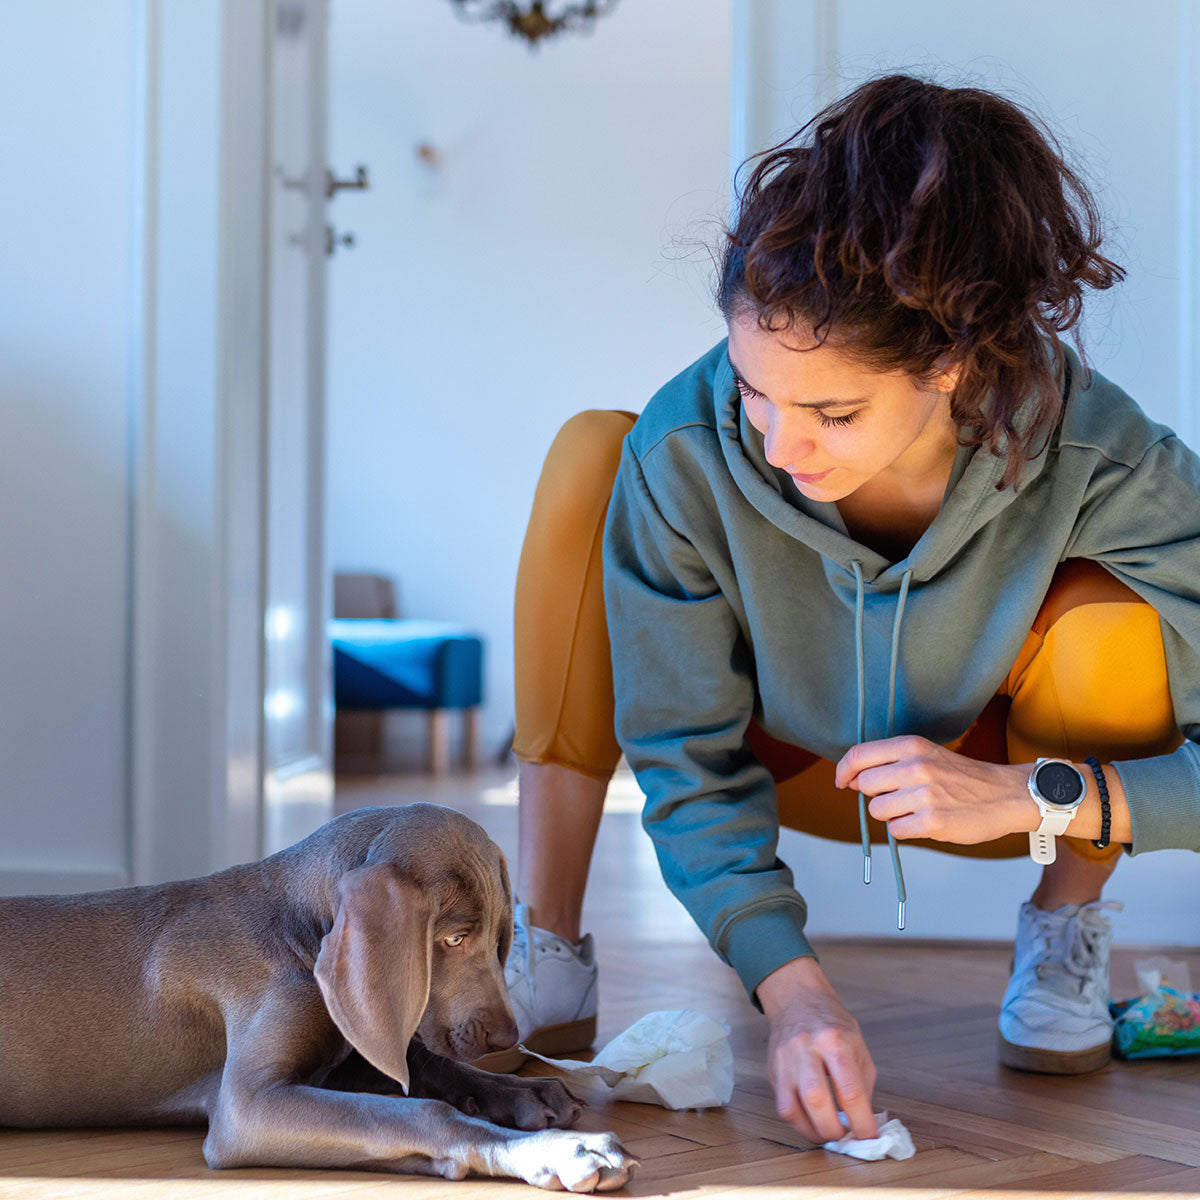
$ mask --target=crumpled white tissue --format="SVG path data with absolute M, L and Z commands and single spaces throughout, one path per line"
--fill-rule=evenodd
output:
M 885 1110 L 875 1114 L 880 1136 L 872 1139 L 856 1139 L 849 1133 L 841 1138 L 824 1144 L 825 1149 L 844 1154 L 863 1160 L 874 1161 L 887 1157 L 895 1159 L 908 1159 L 916 1153 L 910 1133 L 899 1119 L 888 1119 L 888 1114 Z M 838 1112 L 843 1124 L 849 1125 L 848 1119 L 844 1113 Z
M 554 1059 L 530 1052 L 536 1058 L 565 1072 L 566 1081 L 586 1093 L 583 1098 L 593 1103 L 616 1100 L 655 1104 L 675 1110 L 723 1106 L 729 1102 L 733 1087 L 733 1059 L 728 1026 L 694 1010 L 673 1010 L 648 1013 L 604 1046 L 589 1064 L 569 1059 Z

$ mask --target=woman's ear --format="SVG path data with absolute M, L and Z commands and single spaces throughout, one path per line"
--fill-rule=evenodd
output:
M 409 1090 L 407 1050 L 427 1004 L 430 990 L 433 912 L 428 896 L 392 862 L 351 869 L 338 880 L 338 904 L 333 927 L 323 939 L 313 971 L 330 1015 L 343 1035 L 366 1060 Z
M 962 372 L 962 365 L 955 363 L 934 368 L 937 372 L 933 378 L 932 385 L 935 390 L 945 393 L 952 393 L 957 388 Z

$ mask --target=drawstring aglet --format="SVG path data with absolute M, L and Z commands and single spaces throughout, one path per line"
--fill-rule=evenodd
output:
M 863 881 L 865 885 L 871 883 L 871 868 L 872 864 L 871 845 L 867 821 L 867 807 L 865 795 L 859 791 L 858 797 L 861 844 L 864 858 L 863 873 Z
M 905 916 L 906 890 L 903 873 L 899 859 L 898 846 L 889 822 L 887 828 L 888 841 L 897 888 L 898 906 L 898 929 L 903 931 L 905 923 Z

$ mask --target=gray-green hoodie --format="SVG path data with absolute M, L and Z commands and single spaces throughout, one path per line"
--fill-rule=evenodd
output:
M 894 730 L 948 743 L 971 726 L 1016 660 L 1058 564 L 1069 557 L 1097 560 L 1160 613 L 1175 712 L 1187 742 L 1174 754 L 1116 764 L 1132 810 L 1133 853 L 1168 847 L 1200 848 L 1200 461 L 1168 428 L 1152 422 L 1124 392 L 1095 372 L 1085 389 L 1078 357 L 1068 348 L 1064 416 L 1051 442 L 1025 469 L 1019 492 L 995 490 L 1005 462 L 985 451 L 959 450 L 939 514 L 908 556 L 895 564 L 849 536 L 835 504 L 808 500 L 764 456 L 762 437 L 745 418 L 723 341 L 654 396 L 626 440 L 605 530 L 605 594 L 613 657 L 618 739 L 647 798 L 642 822 L 653 839 L 666 882 L 751 993 L 768 973 L 811 950 L 803 932 L 807 909 L 777 851 L 778 821 L 773 780 L 744 742 L 751 716 L 775 737 L 834 761 L 859 740 L 857 637 L 861 637 L 866 741 L 888 733 L 889 673 L 895 669 Z

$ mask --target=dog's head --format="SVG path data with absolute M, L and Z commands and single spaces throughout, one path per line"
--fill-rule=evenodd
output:
M 397 808 L 394 819 L 373 839 L 365 862 L 339 878 L 333 926 L 323 939 L 314 971 L 329 1013 L 347 1040 L 372 1064 L 408 1088 L 407 1048 L 414 1034 L 434 1053 L 468 1061 L 515 1044 L 518 1036 L 502 971 L 512 938 L 512 898 L 504 856 L 479 825 L 451 809 L 426 803 Z

